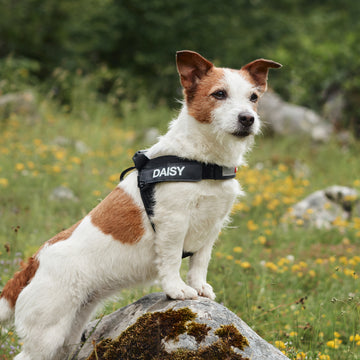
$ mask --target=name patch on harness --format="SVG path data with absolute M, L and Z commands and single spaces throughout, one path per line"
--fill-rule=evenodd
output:
M 163 182 L 185 181 L 186 182 L 200 181 L 202 178 L 202 166 L 198 163 L 192 163 L 184 161 L 182 162 L 174 163 L 170 162 L 163 164 L 153 164 L 156 166 L 150 167 L 144 166 L 139 174 L 139 182 L 142 184 L 149 184 Z
M 154 169 L 153 174 L 153 178 L 157 178 L 163 176 L 167 176 L 165 177 L 172 176 L 181 176 L 183 171 L 185 168 L 185 166 L 180 167 L 178 166 L 169 166 L 171 167 L 166 167 L 159 169 Z

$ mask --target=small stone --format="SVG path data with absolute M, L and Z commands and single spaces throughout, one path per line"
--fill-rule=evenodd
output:
M 60 186 L 56 188 L 55 188 L 50 195 L 49 198 L 52 201 L 67 201 L 78 202 L 79 200 L 74 194 L 72 190 L 64 186 Z
M 333 222 L 338 218 L 346 221 L 350 219 L 351 217 L 360 215 L 360 202 L 359 193 L 354 189 L 342 186 L 334 185 L 322 190 L 319 190 L 311 194 L 304 199 L 291 207 L 292 211 L 286 213 L 283 217 L 283 223 L 296 223 L 300 220 L 302 225 L 307 226 L 313 226 L 320 229 L 329 229 L 333 227 Z

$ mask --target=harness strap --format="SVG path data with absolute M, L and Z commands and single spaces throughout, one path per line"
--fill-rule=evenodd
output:
M 175 156 L 163 156 L 151 159 L 146 156 L 144 151 L 137 151 L 133 157 L 134 166 L 127 169 L 122 172 L 120 178 L 121 182 L 124 178 L 126 173 L 136 168 L 138 171 L 138 185 L 143 203 L 147 214 L 153 229 L 155 232 L 155 226 L 151 219 L 154 213 L 155 200 L 154 197 L 154 188 L 156 183 L 167 182 L 197 182 L 204 179 L 221 180 L 233 179 L 236 175 L 236 168 L 223 167 L 215 164 L 208 164 Z M 191 256 L 192 253 L 183 252 L 183 257 Z

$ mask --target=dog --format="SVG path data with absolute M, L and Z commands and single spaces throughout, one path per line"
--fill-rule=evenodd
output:
M 213 245 L 222 227 L 227 223 L 233 203 L 242 192 L 241 187 L 233 175 L 235 167 L 244 165 L 244 156 L 250 149 L 261 127 L 260 120 L 256 112 L 258 100 L 267 89 L 268 69 L 282 67 L 279 63 L 264 59 L 255 60 L 237 70 L 217 67 L 198 53 L 186 50 L 177 52 L 176 60 L 184 95 L 184 102 L 177 118 L 171 122 L 167 133 L 159 139 L 157 143 L 140 155 L 150 161 L 168 156 L 180 161 L 167 166 L 158 166 L 152 173 L 152 181 L 165 180 L 152 185 L 151 210 L 147 209 L 139 181 L 140 167 L 129 173 L 110 194 L 79 222 L 48 240 L 8 282 L 2 290 L 0 298 L 0 321 L 4 322 L 14 318 L 16 330 L 23 344 L 21 353 L 16 356 L 15 360 L 40 360 L 63 359 L 71 353 L 71 347 L 80 342 L 83 329 L 101 301 L 124 288 L 158 279 L 164 291 L 170 299 L 195 299 L 199 296 L 215 299 L 213 289 L 207 282 L 207 269 Z M 232 169 L 229 175 L 186 181 L 168 179 L 184 176 L 189 164 L 204 166 L 224 170 Z M 183 251 L 190 256 L 187 284 L 182 279 L 179 274 Z M 189 163 L 180 163 L 184 158 Z

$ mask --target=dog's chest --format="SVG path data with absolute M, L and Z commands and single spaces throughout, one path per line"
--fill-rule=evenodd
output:
M 163 186 L 159 186 L 156 196 L 155 214 L 162 218 L 161 222 L 167 221 L 167 226 L 173 227 L 178 225 L 185 234 L 184 247 L 187 251 L 197 251 L 202 245 L 206 239 L 216 237 L 229 213 L 236 198 L 241 192 L 240 186 L 235 179 L 223 181 L 204 181 L 197 183 L 183 183 L 167 184 Z M 178 219 L 183 219 L 179 223 Z

